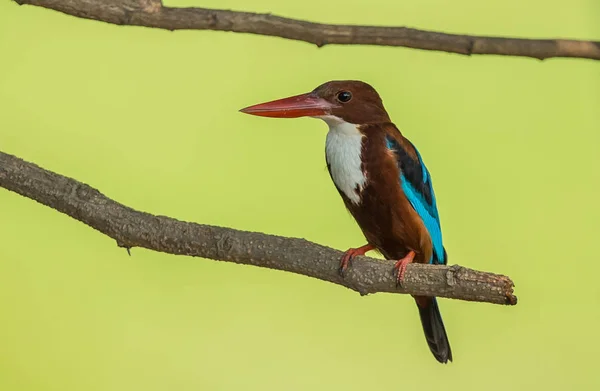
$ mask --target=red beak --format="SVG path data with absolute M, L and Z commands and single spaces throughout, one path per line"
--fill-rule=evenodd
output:
M 320 116 L 329 114 L 333 105 L 324 99 L 318 97 L 312 93 L 307 93 L 299 95 L 272 101 L 247 107 L 240 110 L 241 112 L 257 116 L 283 118 L 294 118 L 308 116 Z

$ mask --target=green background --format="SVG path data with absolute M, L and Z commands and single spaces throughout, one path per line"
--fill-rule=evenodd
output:
M 136 209 L 186 220 L 304 238 L 341 249 L 365 243 L 329 179 L 324 160 L 325 123 L 311 119 L 284 120 L 253 117 L 236 112 L 243 106 L 308 91 L 330 79 L 362 79 L 378 89 L 393 120 L 419 148 L 433 175 L 450 263 L 506 274 L 514 279 L 520 302 L 514 307 L 444 300 L 440 303 L 456 361 L 446 366 L 436 363 L 426 346 L 414 302 L 407 296 L 380 294 L 363 297 L 342 287 L 290 273 L 134 249 L 131 258 L 110 239 L 68 217 L 0 188 L 0 390 L 433 390 L 591 390 L 600 387 L 597 366 L 600 292 L 598 248 L 600 227 L 600 62 L 560 58 L 549 60 L 487 56 L 472 57 L 400 48 L 314 45 L 277 38 L 208 31 L 167 31 L 109 25 L 3 0 L 0 4 L 0 149 L 89 184 L 113 198 Z M 264 12 L 324 22 L 399 25 L 456 33 L 529 37 L 600 39 L 599 0 L 504 0 L 316 1 L 194 1 L 168 3 Z

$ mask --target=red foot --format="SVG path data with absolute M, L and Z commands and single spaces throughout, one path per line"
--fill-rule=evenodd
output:
M 365 253 L 376 248 L 369 244 L 368 244 L 358 248 L 351 248 L 346 251 L 341 259 L 340 266 L 338 270 L 340 275 L 343 277 L 345 272 L 351 261 L 353 257 L 361 255 L 365 255 Z
M 405 274 L 407 265 L 413 262 L 415 255 L 414 251 L 410 251 L 405 257 L 396 262 L 395 267 L 394 265 L 394 270 L 397 270 L 397 279 L 396 286 L 400 286 L 403 283 L 404 275 Z

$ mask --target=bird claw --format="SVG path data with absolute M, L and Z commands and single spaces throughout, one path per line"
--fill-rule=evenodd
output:
M 351 261 L 353 256 L 353 252 L 357 250 L 352 248 L 345 252 L 341 259 L 340 265 L 338 271 L 339 274 L 342 278 L 345 277 L 345 273 L 348 267 L 351 266 Z
M 368 244 L 358 248 L 351 248 L 346 251 L 342 257 L 340 263 L 338 270 L 338 273 L 343 279 L 347 270 L 351 265 L 352 259 L 356 256 L 361 255 L 365 255 L 365 253 L 369 251 L 374 249 L 374 247 Z
M 395 287 L 397 289 L 402 288 L 402 283 L 399 278 L 396 278 Z
M 396 288 L 402 287 L 405 273 L 408 265 L 413 262 L 415 254 L 413 251 L 410 251 L 405 257 L 397 261 L 394 266 L 394 270 L 396 273 Z

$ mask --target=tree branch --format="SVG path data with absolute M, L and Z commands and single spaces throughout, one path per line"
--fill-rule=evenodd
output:
M 328 24 L 310 22 L 267 14 L 200 8 L 180 8 L 164 7 L 161 0 L 14 0 L 20 4 L 28 4 L 56 10 L 77 17 L 97 20 L 119 25 L 133 25 L 172 30 L 186 29 L 227 31 L 272 36 L 312 43 L 319 47 L 329 44 L 340 44 L 396 46 L 455 53 L 464 55 L 485 54 L 530 57 L 542 60 L 554 57 L 570 57 L 600 60 L 600 42 L 562 39 L 527 39 L 462 35 L 420 30 L 404 27 L 386 27 Z
M 365 257 L 357 257 L 343 279 L 336 273 L 342 252 L 301 239 L 276 236 L 180 221 L 169 217 L 157 216 L 135 210 L 110 199 L 88 185 L 49 171 L 11 155 L 0 152 L 0 186 L 41 203 L 80 221 L 114 239 L 121 248 L 141 247 L 165 253 L 202 257 L 217 260 L 287 271 L 312 277 L 344 286 L 363 294 L 379 292 L 402 293 L 444 297 L 464 300 L 515 305 L 517 300 L 513 293 L 513 282 L 506 276 L 472 270 L 459 266 L 440 266 L 413 264 L 408 265 L 403 288 L 396 288 L 393 267 L 394 262 Z

